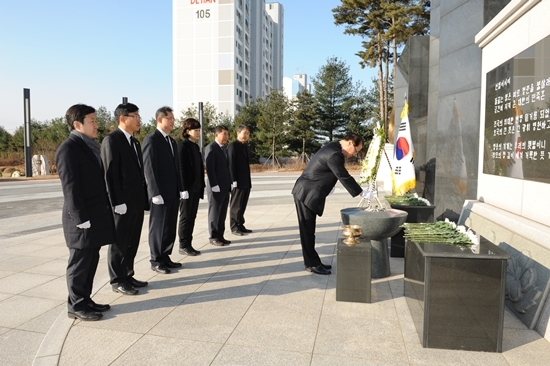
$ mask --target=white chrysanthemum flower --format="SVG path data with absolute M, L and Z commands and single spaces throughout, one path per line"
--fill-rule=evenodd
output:
M 464 226 L 460 225 L 455 228 L 458 232 L 465 234 L 466 232 L 466 228 Z
M 466 233 L 466 234 L 475 246 L 479 244 L 479 242 L 477 238 L 476 234 L 469 229 L 468 230 Z
M 451 221 L 447 218 L 445 218 L 445 222 L 451 226 L 452 228 L 456 229 L 457 226 L 456 223 L 455 223 Z
M 426 199 L 421 197 L 418 197 L 419 200 L 425 202 L 427 206 L 429 206 L 432 204 L 429 202 L 430 201 Z

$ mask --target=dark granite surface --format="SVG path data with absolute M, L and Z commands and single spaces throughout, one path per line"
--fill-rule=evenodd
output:
M 461 247 L 447 244 L 427 243 L 415 243 L 419 248 L 421 255 L 428 257 L 448 257 L 457 258 L 480 259 L 501 259 L 505 260 L 511 258 L 508 253 L 497 246 L 489 242 L 485 242 L 478 245 L 473 245 L 470 247 Z
M 480 254 L 449 245 L 406 242 L 404 293 L 423 347 L 428 348 L 454 349 L 493 352 L 501 352 L 504 316 L 504 302 L 507 253 L 492 244 L 480 246 Z
M 369 240 L 360 240 L 359 244 L 353 246 L 349 246 L 343 243 L 343 239 L 339 239 L 337 245 L 337 266 L 336 301 L 371 303 L 371 245 Z

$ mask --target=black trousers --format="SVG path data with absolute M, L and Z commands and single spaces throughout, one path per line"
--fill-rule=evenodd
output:
M 231 231 L 235 231 L 239 229 L 244 226 L 245 221 L 244 217 L 244 213 L 246 209 L 250 194 L 251 189 L 249 188 L 243 189 L 235 188 L 231 191 L 230 206 L 230 225 Z
M 321 261 L 319 256 L 315 249 L 315 237 L 316 219 L 317 215 L 299 200 L 294 198 L 297 213 L 302 250 L 305 267 L 312 267 L 320 265 Z
M 184 200 L 180 200 L 179 205 L 179 210 L 180 214 L 179 221 L 179 228 L 178 232 L 179 240 L 179 247 L 182 248 L 188 247 L 192 247 L 193 232 L 195 224 L 196 216 L 198 211 L 200 196 L 199 192 L 189 192 L 189 198 Z
M 229 201 L 229 192 L 221 192 L 217 193 L 210 190 L 208 190 L 208 212 L 209 228 L 210 240 L 219 239 L 224 238 L 225 226 L 225 221 L 226 219 Z
M 164 200 L 164 204 L 158 205 L 152 203 L 150 209 L 149 232 L 149 244 L 151 257 L 150 261 L 152 265 L 167 264 L 169 259 L 169 256 L 172 252 L 176 235 L 177 218 L 179 203 L 179 196 L 171 200 Z
M 134 277 L 134 261 L 138 250 L 141 233 L 144 217 L 144 211 L 136 213 L 132 212 L 128 212 L 124 215 L 114 214 L 116 238 L 116 243 L 110 245 L 108 252 L 108 269 L 110 277 L 110 283 L 113 285 L 120 283 L 126 283 L 129 277 Z
M 91 296 L 93 284 L 93 280 L 96 272 L 100 256 L 100 247 L 85 249 L 73 249 L 69 248 L 69 257 L 66 275 L 67 285 L 69 294 L 68 297 L 68 311 L 82 311 L 87 310 L 88 306 L 91 302 Z

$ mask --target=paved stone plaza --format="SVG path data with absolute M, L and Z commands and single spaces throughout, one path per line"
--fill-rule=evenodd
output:
M 391 277 L 373 280 L 371 304 L 336 302 L 336 241 L 340 234 L 340 208 L 357 206 L 358 200 L 353 198 L 338 184 L 335 193 L 328 198 L 325 213 L 317 222 L 317 248 L 324 262 L 333 264 L 333 274 L 329 276 L 314 275 L 304 271 L 294 205 L 290 191 L 298 175 L 289 173 L 262 173 L 253 175 L 253 188 L 250 203 L 245 215 L 247 226 L 255 232 L 241 238 L 227 232 L 226 238 L 233 241 L 229 247 L 214 247 L 208 243 L 206 204 L 201 200 L 193 245 L 203 253 L 197 257 L 185 257 L 175 253 L 171 258 L 183 264 L 182 268 L 169 275 L 160 275 L 150 270 L 147 240 L 147 214 L 136 261 L 136 279 L 149 281 L 149 285 L 136 296 L 125 296 L 111 291 L 105 262 L 107 250 L 103 247 L 94 287 L 94 301 L 113 306 L 99 322 L 85 322 L 69 319 L 66 314 L 66 295 L 65 270 L 68 254 L 61 227 L 61 208 L 62 196 L 59 181 L 0 181 L 0 352 L 2 365 L 364 365 L 543 365 L 550 359 L 550 344 L 537 333 L 528 329 L 510 312 L 506 310 L 503 353 L 490 353 L 428 349 L 422 347 L 403 294 L 403 259 L 391 258 Z

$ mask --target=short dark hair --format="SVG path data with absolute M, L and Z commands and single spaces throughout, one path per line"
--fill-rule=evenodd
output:
M 224 130 L 227 131 L 228 131 L 228 128 L 222 125 L 219 125 L 215 127 L 215 135 L 216 135 Z
M 173 114 L 173 110 L 171 107 L 167 106 L 163 106 L 157 110 L 155 115 L 155 119 L 158 119 L 158 117 L 166 117 L 169 112 L 172 112 Z
M 246 125 L 243 124 L 239 125 L 237 129 L 237 133 L 239 133 L 243 130 L 245 129 L 249 131 L 249 133 L 251 132 L 250 128 Z
M 347 133 L 343 138 L 343 140 L 348 141 L 352 141 L 353 144 L 356 148 L 359 144 L 363 144 L 364 146 L 364 141 L 363 137 L 355 133 Z
M 193 118 L 187 118 L 187 119 L 183 121 L 182 132 L 182 137 L 187 138 L 189 137 L 189 132 L 190 130 L 199 129 L 201 128 L 200 122 Z
M 84 120 L 87 115 L 96 112 L 95 108 L 84 104 L 77 104 L 72 106 L 66 111 L 65 118 L 69 128 L 69 132 L 75 129 L 74 125 L 74 121 L 78 121 L 84 124 Z
M 120 120 L 120 116 L 127 116 L 130 114 L 128 113 L 138 112 L 139 108 L 134 104 L 130 103 L 124 103 L 118 105 L 114 112 L 115 120 L 118 121 Z

